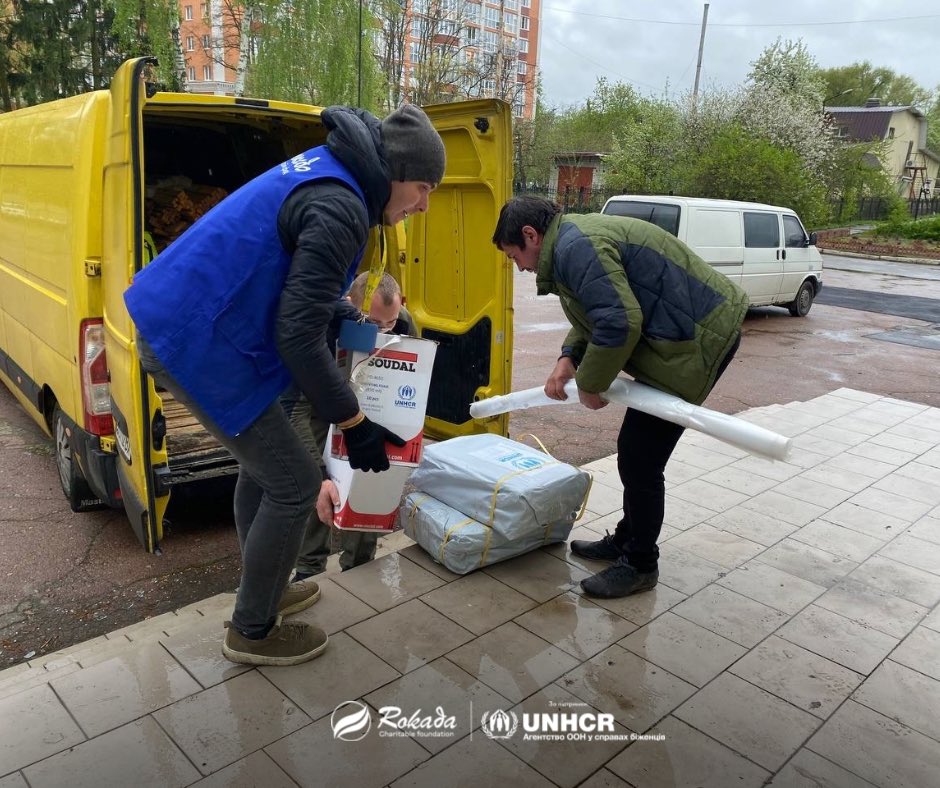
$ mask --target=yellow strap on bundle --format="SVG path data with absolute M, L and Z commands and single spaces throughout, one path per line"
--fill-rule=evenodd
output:
M 473 519 L 468 517 L 450 527 L 446 532 L 439 550 L 439 557 L 440 563 L 444 564 L 444 556 L 445 548 L 453 534 L 457 531 L 466 526 L 473 523 Z
M 593 474 L 586 472 L 589 477 L 589 484 L 584 496 L 580 510 L 574 521 L 576 522 L 582 518 L 585 512 L 589 497 L 593 484 Z
M 405 532 L 408 536 L 418 532 L 414 530 L 414 523 L 415 515 L 421 506 L 427 499 L 431 497 L 430 495 L 425 495 L 416 500 L 411 506 L 411 510 L 408 514 L 408 518 L 405 522 L 405 526 L 411 526 L 411 532 L 410 535 L 406 529 Z
M 497 504 L 497 496 L 503 484 L 515 477 L 537 470 L 547 467 L 553 464 L 560 464 L 557 460 L 534 467 L 512 472 L 500 478 L 496 483 L 493 490 L 490 509 L 488 519 L 484 525 L 491 528 L 495 517 L 495 511 Z

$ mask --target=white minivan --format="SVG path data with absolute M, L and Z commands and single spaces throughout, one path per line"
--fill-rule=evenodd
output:
M 621 195 L 609 198 L 602 210 L 604 214 L 631 217 L 651 222 L 676 236 L 713 267 L 743 288 L 748 293 L 751 306 L 779 305 L 787 307 L 793 316 L 806 316 L 822 286 L 822 257 L 816 246 L 815 233 L 808 235 L 794 210 L 765 204 L 714 199 L 666 196 Z

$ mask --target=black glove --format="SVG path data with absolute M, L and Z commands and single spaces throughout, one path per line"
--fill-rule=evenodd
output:
M 405 446 L 406 441 L 394 433 L 364 416 L 362 421 L 352 427 L 342 429 L 351 468 L 377 472 L 386 470 L 390 467 L 385 447 L 386 440 L 399 447 Z

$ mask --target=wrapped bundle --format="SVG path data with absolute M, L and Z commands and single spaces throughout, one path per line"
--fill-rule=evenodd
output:
M 417 489 L 511 540 L 532 533 L 540 533 L 546 525 L 574 521 L 582 508 L 590 488 L 591 478 L 588 473 L 520 443 L 492 434 L 483 434 L 455 438 L 426 447 L 420 464 L 409 481 Z
M 419 492 L 412 492 L 406 496 L 400 511 L 400 520 L 406 534 L 424 548 L 433 559 L 451 571 L 463 575 L 479 568 L 523 554 L 543 545 L 566 541 L 574 524 L 571 518 L 548 523 L 537 529 L 517 530 L 513 537 L 509 537 L 443 503 L 432 496 Z

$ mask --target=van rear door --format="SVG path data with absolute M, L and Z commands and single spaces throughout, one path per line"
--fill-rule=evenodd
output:
M 128 61 L 119 68 L 111 84 L 111 105 L 107 143 L 104 151 L 103 242 L 101 274 L 103 281 L 103 309 L 112 411 L 114 419 L 118 477 L 126 511 L 137 538 L 148 552 L 158 552 L 164 513 L 169 499 L 167 458 L 161 428 L 163 421 L 152 381 L 139 367 L 133 323 L 125 308 L 123 294 L 144 261 L 143 238 L 143 176 L 142 109 L 146 99 L 143 71 L 153 58 L 141 58 Z
M 512 263 L 490 242 L 501 207 L 511 195 L 511 106 L 493 99 L 424 107 L 444 142 L 448 156 L 444 182 L 431 194 L 428 213 L 410 217 L 405 257 L 398 256 L 401 285 L 421 336 L 438 342 L 425 428 L 429 437 L 444 438 L 484 431 L 508 435 L 508 413 L 482 423 L 472 420 L 468 410 L 473 401 L 510 392 L 511 382 L 512 342 Z

